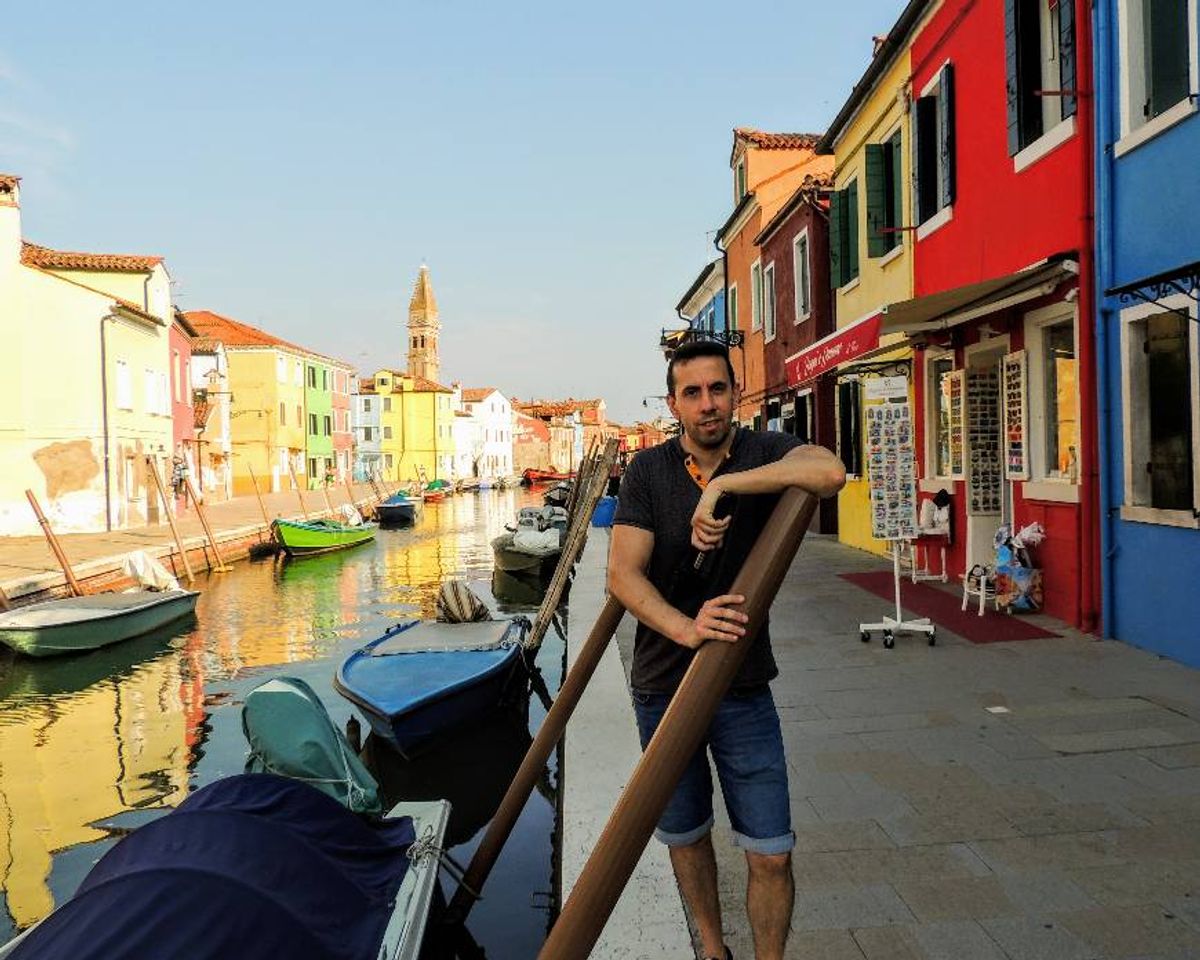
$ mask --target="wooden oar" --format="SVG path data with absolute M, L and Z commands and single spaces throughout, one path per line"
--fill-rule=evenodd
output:
M 210 525 L 207 518 L 205 508 L 199 499 L 189 477 L 184 477 L 185 488 L 197 512 L 216 561 L 216 566 L 209 569 L 214 572 L 227 572 L 233 569 L 224 563 Z
M 68 586 L 73 596 L 82 596 L 86 593 L 76 579 L 70 564 L 46 517 L 43 513 L 37 500 L 32 490 L 26 489 L 26 495 L 32 507 L 52 550 L 62 569 Z
M 148 454 L 144 459 L 159 494 L 174 540 L 182 562 L 189 585 L 194 584 L 195 579 L 189 559 L 180 534 L 163 484 L 153 457 Z

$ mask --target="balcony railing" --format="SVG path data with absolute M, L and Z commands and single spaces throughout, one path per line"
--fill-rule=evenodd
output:
M 662 329 L 660 339 L 660 347 L 669 359 L 672 354 L 684 344 L 692 341 L 707 340 L 718 342 L 730 347 L 739 347 L 743 344 L 744 336 L 741 331 L 712 331 L 701 328 L 688 327 L 680 329 Z

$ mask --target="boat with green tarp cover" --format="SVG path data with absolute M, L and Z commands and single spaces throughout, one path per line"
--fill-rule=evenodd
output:
M 345 524 L 334 520 L 322 519 L 310 521 L 293 521 L 277 519 L 271 524 L 275 538 L 290 556 L 304 556 L 329 552 L 356 546 L 374 539 L 378 527 L 376 523 Z

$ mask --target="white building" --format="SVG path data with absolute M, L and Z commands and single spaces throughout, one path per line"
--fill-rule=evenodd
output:
M 223 343 L 213 338 L 199 336 L 192 338 L 190 381 L 195 409 L 197 464 L 193 464 L 199 492 L 207 500 L 224 500 L 232 497 L 232 478 L 231 401 L 228 360 Z
M 513 476 L 513 413 L 510 401 L 494 387 L 468 389 L 462 390 L 462 409 L 469 414 L 478 422 L 481 433 L 481 446 L 474 475 L 489 478 Z
M 373 476 L 382 476 L 383 470 L 381 447 L 380 407 L 381 398 L 374 393 L 375 388 L 374 379 L 355 380 L 352 399 L 352 424 L 355 446 L 354 478 L 361 482 Z

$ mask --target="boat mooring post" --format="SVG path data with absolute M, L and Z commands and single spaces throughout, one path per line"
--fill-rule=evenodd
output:
M 356 511 L 359 509 L 355 498 L 351 481 L 348 475 L 344 476 L 344 480 L 348 495 L 350 504 Z
M 73 596 L 84 596 L 85 592 L 76 579 L 68 559 L 42 510 L 32 490 L 26 489 L 26 495 L 51 548 L 64 573 L 66 582 Z
M 331 518 L 335 518 L 336 514 L 329 492 L 328 484 L 323 484 L 322 490 Z
M 8 597 L 2 588 L 0 588 L 0 611 L 6 611 L 12 609 L 12 604 Z
M 184 481 L 187 493 L 195 507 L 216 561 L 216 566 L 209 568 L 214 572 L 227 572 L 233 569 L 224 563 L 206 515 L 206 511 L 199 499 L 189 477 L 185 476 Z
M 195 577 L 174 516 L 156 465 L 152 456 L 148 455 L 144 459 L 153 479 L 162 503 L 189 584 L 194 584 Z
M 731 683 L 763 621 L 802 540 L 818 504 L 819 499 L 795 488 L 786 491 L 727 593 L 745 595 L 744 611 L 749 617 L 745 635 L 735 643 L 708 641 L 698 649 L 660 724 L 633 773 L 538 956 L 540 960 L 584 960 L 588 957 L 629 879 L 687 763 L 699 747 L 719 703 Z
M 267 530 L 269 531 L 272 524 L 259 487 L 252 467 L 248 466 L 253 486 Z
M 294 469 L 289 462 L 289 473 L 296 490 L 304 519 L 308 521 L 309 515 L 304 499 L 303 494 Z

